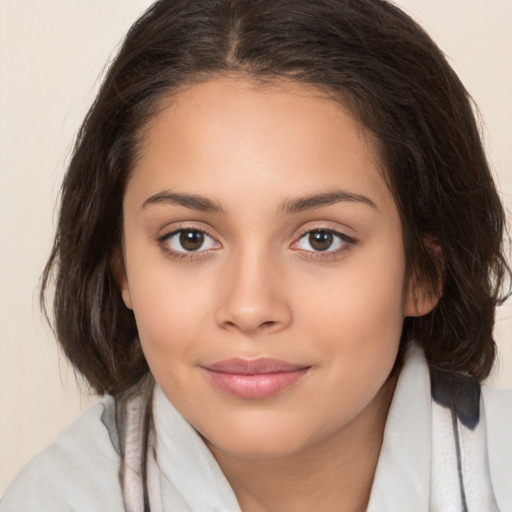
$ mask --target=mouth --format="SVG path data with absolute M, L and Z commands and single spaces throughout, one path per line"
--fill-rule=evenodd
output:
M 273 396 L 296 383 L 309 372 L 311 366 L 299 365 L 276 359 L 262 358 L 250 360 L 241 358 L 233 358 L 216 362 L 202 367 L 212 384 L 220 390 L 237 397 L 251 399 L 259 399 Z

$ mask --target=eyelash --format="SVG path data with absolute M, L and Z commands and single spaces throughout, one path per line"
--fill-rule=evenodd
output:
M 313 233 L 327 233 L 338 239 L 342 245 L 338 248 L 334 250 L 330 249 L 330 248 L 324 251 L 311 251 L 298 248 L 293 249 L 299 251 L 308 258 L 326 262 L 329 261 L 333 261 L 339 258 L 342 254 L 358 243 L 356 239 L 336 230 L 329 228 L 316 227 L 304 230 L 299 236 L 296 241 L 292 244 L 292 248 L 298 244 L 302 240 Z
M 214 249 L 210 249 L 194 251 L 179 251 L 172 249 L 169 245 L 171 238 L 176 235 L 185 232 L 199 233 L 205 235 L 213 240 L 218 244 L 213 235 L 203 228 L 199 228 L 187 226 L 179 226 L 179 227 L 163 235 L 157 239 L 158 244 L 165 253 L 174 260 L 181 262 L 182 261 L 189 261 L 208 256 Z
M 303 231 L 291 246 L 292 249 L 302 253 L 305 257 L 322 261 L 332 261 L 338 258 L 340 254 L 348 250 L 357 243 L 357 240 L 345 234 L 329 228 L 324 228 L 318 227 Z M 171 238 L 183 232 L 191 232 L 205 235 L 214 241 L 219 244 L 211 234 L 206 229 L 185 226 L 181 226 L 157 238 L 157 243 L 166 254 L 174 260 L 179 262 L 188 261 L 192 261 L 198 258 L 206 257 L 217 248 L 210 248 L 202 250 L 192 251 L 178 251 L 173 249 L 168 245 Z M 334 250 L 328 249 L 321 251 L 307 250 L 298 248 L 294 248 L 301 240 L 315 232 L 318 233 L 327 233 L 332 235 L 342 243 L 341 247 Z

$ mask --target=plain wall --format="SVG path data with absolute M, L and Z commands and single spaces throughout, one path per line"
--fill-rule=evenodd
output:
M 45 325 L 38 308 L 38 281 L 51 245 L 59 187 L 75 133 L 94 96 L 102 70 L 130 25 L 149 4 L 149 0 L 0 0 L 0 259 L 0 493 L 25 462 L 57 436 L 64 427 L 94 400 L 83 387 L 81 393 L 74 376 L 58 352 L 51 332 Z M 485 124 L 483 129 L 490 158 L 508 211 L 512 202 L 512 58 L 512 0 L 401 0 L 395 3 L 403 7 L 427 29 L 445 52 L 478 104 Z M 501 356 L 497 374 L 491 380 L 495 385 L 512 389 L 512 303 L 500 308 L 496 331 Z

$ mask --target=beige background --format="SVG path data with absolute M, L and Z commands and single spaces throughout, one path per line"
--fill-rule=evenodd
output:
M 100 73 L 128 27 L 149 4 L 149 0 L 0 0 L 0 312 L 0 496 L 9 481 L 26 461 L 46 445 L 94 399 L 84 390 L 80 393 L 73 374 L 59 355 L 49 329 L 44 326 L 37 304 L 38 279 L 50 249 L 57 194 L 74 135 L 97 89 Z M 401 0 L 397 2 L 426 27 L 445 52 L 479 105 L 485 125 L 484 132 L 489 154 L 509 211 L 512 201 L 512 0 Z M 512 303 L 500 309 L 496 332 L 502 356 L 498 371 L 492 380 L 498 386 L 512 389 Z

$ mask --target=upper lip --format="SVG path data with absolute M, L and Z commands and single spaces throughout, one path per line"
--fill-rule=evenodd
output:
M 211 364 L 202 366 L 207 370 L 224 373 L 252 375 L 273 373 L 288 372 L 309 368 L 308 365 L 297 364 L 281 360 L 270 358 L 245 359 L 238 357 L 218 361 Z

